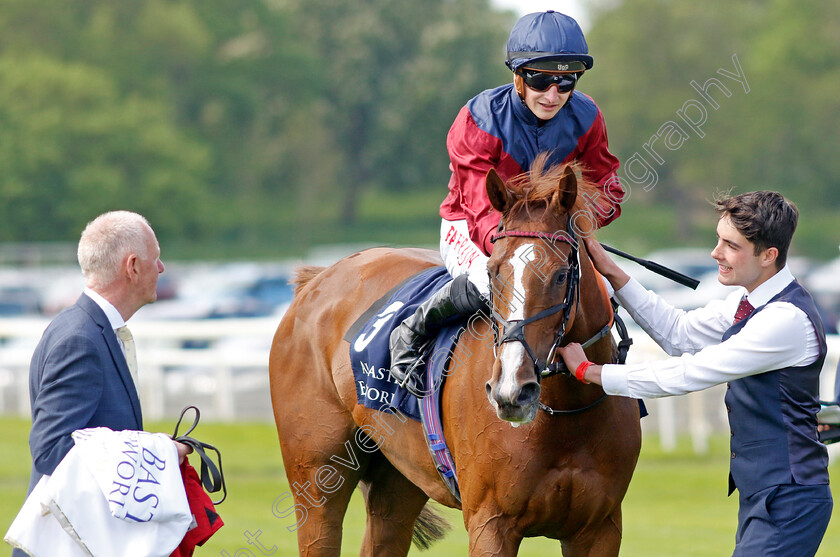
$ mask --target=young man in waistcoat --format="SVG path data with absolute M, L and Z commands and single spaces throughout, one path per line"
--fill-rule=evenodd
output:
M 823 325 L 811 295 L 794 278 L 786 263 L 787 253 L 799 217 L 795 205 L 776 192 L 757 191 L 715 201 L 720 218 L 717 227 L 718 242 L 711 255 L 719 264 L 719 281 L 725 285 L 741 287 L 726 298 L 688 312 L 672 307 L 623 272 L 592 237 L 586 240 L 587 249 L 598 270 L 612 283 L 619 301 L 643 329 L 670 355 L 679 357 L 628 365 L 595 365 L 588 362 L 579 344 L 571 344 L 560 351 L 566 364 L 579 380 L 601 384 L 608 394 L 645 398 L 679 395 L 727 383 L 725 401 L 731 429 L 731 451 L 729 493 L 739 490 L 739 510 L 734 557 L 814 556 L 830 520 L 833 503 L 829 484 L 827 450 L 817 437 L 819 375 L 827 352 Z

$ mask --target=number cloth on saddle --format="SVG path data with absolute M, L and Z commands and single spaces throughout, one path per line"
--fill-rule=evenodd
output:
M 452 279 L 444 267 L 432 267 L 409 277 L 373 304 L 350 328 L 344 337 L 350 344 L 351 365 L 354 375 L 358 404 L 377 410 L 393 407 L 412 419 L 420 421 L 420 411 L 416 397 L 397 385 L 389 371 L 390 365 L 389 339 L 391 331 L 407 317 L 415 312 L 416 308 L 444 285 Z M 456 320 L 452 324 L 441 329 L 431 350 L 426 352 L 424 364 L 417 368 L 425 378 L 427 365 L 431 363 L 433 380 L 432 389 L 426 384 L 426 393 L 439 387 L 444 367 L 458 334 L 466 321 Z

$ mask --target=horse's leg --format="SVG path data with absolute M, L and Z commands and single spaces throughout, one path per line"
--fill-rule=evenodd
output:
M 298 522 L 297 535 L 300 555 L 310 557 L 336 557 L 340 556 L 343 519 L 353 492 L 370 460 L 370 455 L 358 449 L 354 441 L 356 426 L 349 413 L 324 400 L 307 399 L 305 403 L 311 406 L 304 411 L 287 413 L 278 431 L 288 483 L 293 494 Z M 319 404 L 316 412 L 311 407 Z
M 563 557 L 618 557 L 622 535 L 622 528 L 621 509 L 619 508 L 599 524 L 592 525 L 575 537 L 562 543 Z
M 299 555 L 309 557 L 339 557 L 341 549 L 342 529 L 344 517 L 353 492 L 358 482 L 367 460 L 359 462 L 359 470 L 353 470 L 337 464 L 329 458 L 334 455 L 349 461 L 346 446 L 341 443 L 335 443 L 329 448 L 322 445 L 315 449 L 315 454 L 306 448 L 298 454 L 306 454 L 306 462 L 299 460 L 291 466 L 286 466 L 288 482 L 294 495 L 294 500 L 299 511 L 306 510 L 297 514 L 299 524 L 297 530 Z M 361 451 L 356 451 L 356 459 L 362 459 Z M 284 451 L 284 460 L 291 460 Z
M 466 524 L 469 535 L 469 557 L 512 557 L 517 555 L 523 537 L 513 526 L 512 520 L 498 511 L 493 511 L 488 508 L 483 508 L 471 515 Z
M 367 507 L 367 523 L 360 555 L 374 557 L 386 556 L 403 557 L 409 553 L 415 522 L 429 497 L 419 488 L 407 480 L 381 453 L 376 453 L 360 485 Z

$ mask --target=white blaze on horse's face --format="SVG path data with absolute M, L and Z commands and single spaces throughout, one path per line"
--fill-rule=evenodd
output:
M 528 264 L 535 259 L 535 250 L 533 245 L 529 243 L 518 247 L 509 261 L 513 269 L 513 288 L 516 295 L 510 296 L 509 311 L 510 312 L 505 321 L 524 320 L 524 312 L 525 296 L 524 275 Z M 523 343 L 518 342 L 508 342 L 502 345 L 500 352 L 501 375 L 499 383 L 498 393 L 500 398 L 507 399 L 520 388 L 516 378 L 517 370 L 522 366 L 526 353 Z

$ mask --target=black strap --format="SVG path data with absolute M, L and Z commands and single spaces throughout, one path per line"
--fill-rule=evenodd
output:
M 540 409 L 552 416 L 557 415 L 571 415 L 585 412 L 593 408 L 605 400 L 608 396 L 606 393 L 590 404 L 580 408 L 565 410 L 560 410 L 552 408 L 540 402 L 538 403 Z
M 531 317 L 521 320 L 504 321 L 505 325 L 505 330 L 499 339 L 498 346 L 506 342 L 515 341 L 524 342 L 524 326 L 554 314 L 560 311 L 564 311 L 568 308 L 568 304 L 564 302 L 541 311 Z M 510 324 L 510 328 L 506 327 Z
M 192 405 L 184 408 L 175 427 L 173 438 L 176 441 L 191 447 L 201 460 L 200 475 L 201 482 L 207 492 L 212 493 L 223 491 L 222 499 L 213 502 L 214 505 L 218 505 L 224 501 L 227 495 L 226 486 L 223 473 L 221 455 L 218 449 L 212 445 L 197 440 L 189 435 L 197 426 L 200 418 L 200 412 L 197 407 Z M 195 410 L 195 417 L 193 423 L 184 435 L 178 436 L 178 430 L 185 415 L 189 409 Z M 207 454 L 208 450 L 215 452 L 218 464 Z
M 573 377 L 572 371 L 567 369 L 563 360 L 555 358 L 555 361 L 545 364 L 541 374 L 543 378 L 558 374 L 565 375 L 569 377 Z M 607 324 L 593 336 L 580 345 L 585 349 L 608 335 L 611 329 L 610 324 Z M 629 344 L 624 349 L 625 355 L 630 343 L 632 345 L 632 340 L 629 340 Z M 619 343 L 620 348 L 625 340 Z M 621 328 L 625 327 L 622 321 Z M 623 340 L 626 337 L 622 336 Z M 626 335 L 626 329 L 624 331 Z
M 618 353 L 616 363 L 621 364 L 625 364 L 627 355 L 633 342 L 632 338 L 630 338 L 625 324 L 618 314 L 618 305 L 615 301 L 611 299 L 612 306 L 613 304 L 615 326 L 619 333 L 620 340 L 617 345 L 618 349 Z
M 624 364 L 631 345 L 633 344 L 633 340 L 629 336 L 628 331 L 625 324 L 618 314 L 617 305 L 614 301 L 611 301 L 614 309 L 614 324 L 619 334 L 620 340 L 617 344 L 618 351 L 615 363 Z M 572 371 L 567 369 L 564 362 L 560 359 L 545 365 L 542 374 L 543 378 L 558 374 L 565 375 L 569 377 L 573 377 Z M 585 349 L 609 334 L 610 330 L 610 325 L 608 324 L 592 337 L 580 346 Z

